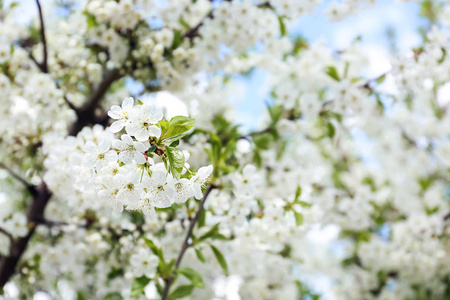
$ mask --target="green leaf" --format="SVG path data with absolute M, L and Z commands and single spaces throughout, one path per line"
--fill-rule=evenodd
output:
M 383 74 L 377 78 L 376 81 L 377 84 L 380 84 L 384 82 L 386 78 L 386 74 Z
M 279 16 L 278 19 L 279 20 L 280 32 L 281 36 L 286 36 L 287 34 L 286 26 L 283 19 L 285 18 L 283 16 Z
M 211 158 L 214 163 L 218 163 L 220 161 L 222 149 L 222 144 L 220 138 L 215 134 L 211 132 L 210 133 L 210 141 L 212 153 L 211 152 L 212 156 Z
M 296 190 L 295 197 L 295 198 L 294 202 L 297 202 L 298 201 L 300 196 L 301 196 L 302 192 L 302 190 L 301 186 L 298 186 Z
M 9 7 L 10 10 L 14 8 L 19 6 L 19 3 L 15 2 L 12 2 Z
M 196 122 L 195 119 L 183 116 L 175 116 L 170 120 L 170 124 L 171 126 L 176 125 L 187 125 L 194 126 Z
M 154 144 L 152 145 L 151 145 L 149 149 L 148 148 L 147 153 L 151 153 L 155 151 L 156 149 L 156 145 Z
M 179 22 L 184 28 L 188 30 L 190 29 L 190 25 L 182 18 L 181 19 L 180 17 Z
M 253 160 L 259 169 L 260 168 L 262 167 L 262 163 L 263 163 L 261 154 L 259 150 L 255 149 L 254 151 Z
M 143 103 L 139 98 L 137 101 L 139 105 L 143 105 Z
M 327 70 L 326 74 L 330 76 L 333 79 L 337 81 L 340 81 L 340 78 L 338 73 L 335 67 L 333 66 L 329 66 L 327 69 Z
M 296 200 L 296 204 L 299 204 L 300 206 L 308 208 L 312 206 L 312 204 L 310 203 L 298 200 L 297 202 Z
M 86 16 L 86 20 L 88 29 L 90 29 L 94 27 L 98 26 L 98 21 L 97 23 L 96 17 L 90 14 L 89 14 L 87 10 L 86 10 L 82 13 Z
M 188 132 L 183 132 L 185 133 L 178 134 L 172 137 L 166 138 L 162 141 L 166 144 L 170 144 L 171 145 L 178 141 L 188 134 Z M 175 130 L 181 130 L 181 128 L 180 127 Z
M 176 299 L 183 298 L 189 296 L 192 292 L 194 288 L 194 286 L 192 285 L 182 285 L 180 286 L 179 286 L 170 294 L 169 299 Z
M 203 263 L 207 262 L 206 261 L 206 259 L 201 251 L 202 250 L 196 249 L 198 248 L 194 248 L 197 258 Z
M 170 144 L 170 147 L 177 147 L 179 145 L 180 141 L 178 140 L 175 141 Z
M 143 277 L 135 278 L 135 279 L 132 284 L 131 291 L 131 297 L 137 297 L 141 295 L 144 291 L 145 287 L 147 286 L 150 281 L 150 279 L 145 276 L 141 276 Z
M 163 257 L 161 249 L 157 247 L 155 243 L 151 240 L 146 238 L 143 238 L 145 243 L 153 253 L 159 257 L 161 259 L 163 259 Z
M 283 106 L 281 105 L 273 105 L 275 106 L 268 107 L 269 113 L 272 121 L 272 125 L 276 125 L 276 124 L 281 118 L 283 111 Z
M 227 263 L 223 255 L 215 246 L 211 245 L 210 246 L 214 254 L 220 265 L 224 271 L 226 276 L 228 276 L 228 268 Z
M 165 146 L 166 154 L 169 161 L 169 170 L 173 177 L 177 180 L 179 180 L 181 176 L 181 173 L 185 163 L 185 157 L 181 150 L 178 149 L 173 147 L 167 146 Z
M 206 215 L 205 209 L 203 209 L 200 213 L 200 215 L 197 223 L 197 227 L 200 228 L 204 226 L 205 225 L 205 221 Z
M 193 285 L 198 288 L 202 289 L 205 287 L 204 284 L 202 277 L 198 272 L 190 268 L 181 268 L 176 271 L 181 274 L 191 281 L 192 285 Z
M 82 292 L 77 292 L 77 296 L 76 300 L 86 300 L 86 298 Z
M 295 221 L 296 219 L 296 225 L 299 226 L 303 224 L 303 215 L 301 213 L 294 211 Z
M 165 121 L 166 120 L 162 120 L 160 121 L 159 122 L 159 123 L 161 127 L 161 136 L 164 136 L 166 134 L 169 127 L 169 122 Z
M 194 127 L 195 123 L 195 119 L 182 116 L 176 116 L 171 119 L 169 123 L 167 131 L 162 135 L 163 137 L 163 141 L 167 144 L 169 144 L 180 139 L 186 135 L 188 130 L 189 130 Z
M 208 232 L 207 232 L 200 237 L 199 240 L 204 240 L 211 237 L 216 233 L 218 233 L 220 223 L 215 224 Z
M 263 133 L 261 134 L 256 135 L 253 137 L 253 141 L 254 143 L 258 148 L 266 150 L 269 149 L 270 145 L 273 140 L 273 136 L 271 134 L 267 133 Z
M 336 130 L 334 126 L 331 122 L 329 122 L 327 123 L 328 135 L 331 139 L 332 138 L 335 136 Z

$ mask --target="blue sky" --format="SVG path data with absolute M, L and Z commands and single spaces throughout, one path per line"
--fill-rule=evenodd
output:
M 322 12 L 330 1 L 326 1 L 318 8 L 314 14 L 304 16 L 293 22 L 289 27 L 289 33 L 292 38 L 302 36 L 310 43 L 324 39 L 327 46 L 335 50 L 342 50 L 349 46 L 358 36 L 362 37 L 361 44 L 370 58 L 370 64 L 367 76 L 374 78 L 390 69 L 388 58 L 391 45 L 386 33 L 390 28 L 395 34 L 395 43 L 398 53 L 405 53 L 421 43 L 421 37 L 418 32 L 418 28 L 427 24 L 426 20 L 419 16 L 420 4 L 416 2 L 403 2 L 392 0 L 379 0 L 374 6 L 363 10 L 356 16 L 352 16 L 342 21 L 330 23 Z M 261 120 L 261 116 L 268 98 L 269 91 L 265 83 L 268 79 L 267 72 L 260 70 L 255 70 L 248 78 L 242 77 L 242 85 L 245 89 L 241 96 L 230 100 L 237 109 L 235 118 L 237 122 L 243 125 L 244 129 L 249 130 L 257 127 Z

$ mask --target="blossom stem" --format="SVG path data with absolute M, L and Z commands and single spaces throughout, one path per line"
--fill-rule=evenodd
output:
M 186 251 L 190 245 L 189 241 L 192 235 L 193 230 L 202 212 L 207 198 L 210 193 L 216 186 L 211 183 L 207 189 L 200 204 L 198 211 L 194 217 L 191 221 L 186 235 L 180 251 L 175 264 L 175 270 L 179 268 L 183 257 Z M 166 300 L 169 294 L 170 288 L 174 281 L 174 276 L 172 275 L 167 281 L 163 292 L 161 300 Z

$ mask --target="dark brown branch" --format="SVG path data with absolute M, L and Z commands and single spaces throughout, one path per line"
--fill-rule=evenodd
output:
M 48 56 L 46 38 L 45 31 L 45 27 L 42 10 L 39 0 L 36 0 L 36 2 L 39 14 L 40 26 L 40 32 L 41 40 L 43 44 L 43 59 L 42 63 L 38 64 L 34 58 L 30 53 L 30 57 L 39 65 L 43 73 L 48 73 Z
M 69 131 L 69 135 L 75 136 L 83 127 L 90 124 L 95 123 L 98 118 L 95 113 L 95 110 L 98 106 L 112 83 L 121 78 L 120 73 L 118 69 L 114 69 L 106 71 L 102 81 L 96 86 L 92 92 L 87 98 L 83 106 L 75 110 L 77 114 L 78 120 L 72 126 Z
M 2 163 L 0 163 L 0 168 L 4 169 L 5 170 L 14 178 L 23 184 L 28 190 L 32 195 L 35 195 L 36 193 L 35 187 L 31 184 L 29 183 L 23 178 L 18 174 L 6 166 Z
M 187 38 L 192 39 L 198 36 L 199 35 L 198 32 L 201 26 L 203 26 L 204 23 L 206 19 L 214 18 L 213 17 L 213 11 L 211 11 L 205 18 L 205 19 L 201 21 L 195 26 L 188 30 L 182 37 L 183 38 Z
M 195 216 L 191 221 L 185 238 L 175 264 L 175 269 L 179 268 L 181 262 L 184 255 L 186 251 L 190 245 L 189 241 L 192 235 L 193 230 L 202 212 L 207 198 L 210 193 L 216 186 L 211 184 L 206 191 L 201 202 L 198 210 Z M 170 288 L 174 281 L 174 276 L 171 276 L 167 281 L 165 286 L 161 300 L 166 300 L 169 294 Z
M 6 230 L 0 227 L 0 233 L 3 234 L 8 237 L 11 242 L 13 242 L 13 240 L 14 240 L 12 235 Z
M 36 189 L 36 193 L 33 197 L 33 200 L 28 208 L 27 215 L 29 231 L 26 236 L 13 240 L 10 246 L 10 253 L 2 259 L 0 266 L 0 292 L 4 286 L 15 273 L 16 267 L 26 248 L 38 224 L 32 221 L 35 218 L 43 218 L 45 208 L 51 196 L 51 194 L 46 185 L 43 181 Z

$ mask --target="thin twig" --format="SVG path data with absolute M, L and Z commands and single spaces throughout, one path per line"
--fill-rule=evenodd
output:
M 201 202 L 198 210 L 195 216 L 191 221 L 186 235 L 180 251 L 175 264 L 175 271 L 179 267 L 186 250 L 190 247 L 189 239 L 191 238 L 194 227 L 198 220 L 202 212 L 207 198 L 210 193 L 216 186 L 211 184 L 206 191 Z M 170 288 L 174 281 L 174 276 L 172 275 L 167 281 L 163 293 L 161 300 L 166 300 L 169 294 Z

